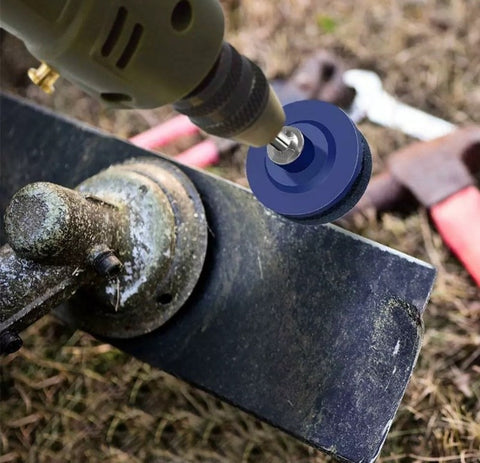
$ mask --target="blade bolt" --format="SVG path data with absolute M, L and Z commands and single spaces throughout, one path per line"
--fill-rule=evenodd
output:
M 104 245 L 97 245 L 92 251 L 90 260 L 93 267 L 98 274 L 106 277 L 110 279 L 116 276 L 121 272 L 123 268 L 123 264 L 111 249 Z

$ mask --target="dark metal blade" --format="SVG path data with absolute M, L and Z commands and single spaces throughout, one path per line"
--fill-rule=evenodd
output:
M 349 462 L 372 461 L 379 452 L 403 395 L 419 351 L 422 331 L 421 315 L 433 284 L 435 270 L 427 264 L 333 226 L 316 226 L 299 224 L 280 217 L 263 208 L 247 190 L 202 172 L 182 167 L 202 195 L 211 232 L 207 258 L 201 279 L 193 294 L 179 313 L 158 331 L 135 339 L 109 341 L 124 351 L 212 393 L 312 445 Z M 131 145 L 6 96 L 2 98 L 2 162 L 0 203 L 3 210 L 12 194 L 24 184 L 41 179 L 72 186 L 111 164 L 130 158 L 149 154 Z

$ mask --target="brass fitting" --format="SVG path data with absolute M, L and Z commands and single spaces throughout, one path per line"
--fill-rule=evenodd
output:
M 44 92 L 48 94 L 52 94 L 55 89 L 54 85 L 60 76 L 57 72 L 52 69 L 49 65 L 44 62 L 42 62 L 40 66 L 36 69 L 31 67 L 28 71 L 28 75 L 31 81 L 36 85 L 41 88 Z

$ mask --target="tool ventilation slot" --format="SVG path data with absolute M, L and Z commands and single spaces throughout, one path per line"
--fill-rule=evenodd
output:
M 126 8 L 120 7 L 118 11 L 115 19 L 109 34 L 101 50 L 102 56 L 107 57 L 110 55 L 119 39 L 126 21 L 127 15 L 128 14 Z
M 104 58 L 108 57 L 111 55 L 119 41 L 124 31 L 127 19 L 128 13 L 127 9 L 124 7 L 119 7 L 118 11 L 107 38 L 102 46 L 101 53 Z M 144 30 L 143 26 L 137 22 L 134 26 L 128 41 L 124 49 L 116 63 L 117 68 L 123 69 L 127 66 L 137 49 Z
M 134 27 L 132 33 L 128 42 L 122 54 L 118 60 L 116 64 L 118 68 L 123 69 L 126 67 L 134 54 L 137 48 L 143 33 L 143 26 L 137 23 Z

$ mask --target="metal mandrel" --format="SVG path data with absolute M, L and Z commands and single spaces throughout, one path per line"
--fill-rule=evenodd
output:
M 302 154 L 305 142 L 302 132 L 297 128 L 289 126 L 285 126 L 272 142 L 267 147 L 267 153 L 270 160 L 278 165 L 286 165 L 292 163 Z

